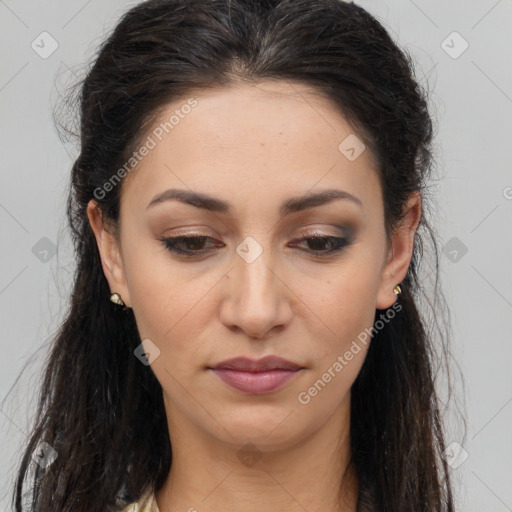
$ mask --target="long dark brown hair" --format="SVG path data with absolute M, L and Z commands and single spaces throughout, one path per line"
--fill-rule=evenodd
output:
M 171 469 L 172 455 L 161 387 L 151 370 L 134 357 L 134 350 L 141 342 L 132 311 L 117 310 L 109 300 L 110 289 L 102 269 L 99 252 L 86 212 L 89 201 L 95 198 L 106 220 L 118 226 L 122 181 L 104 194 L 97 193 L 128 160 L 167 103 L 213 87 L 275 79 L 310 85 L 345 116 L 376 157 L 383 194 L 386 231 L 389 237 L 403 217 L 404 206 L 411 193 L 419 191 L 423 200 L 421 221 L 416 234 L 413 257 L 398 299 L 403 310 L 374 335 L 364 364 L 351 389 L 351 459 L 359 481 L 359 508 L 390 512 L 454 512 L 454 498 L 446 459 L 442 410 L 436 390 L 436 371 L 442 367 L 449 376 L 449 320 L 438 281 L 439 261 L 436 236 L 426 217 L 428 185 L 434 161 L 432 120 L 428 107 L 428 93 L 415 77 L 415 69 L 411 55 L 397 46 L 380 22 L 356 4 L 335 0 L 148 0 L 127 11 L 100 48 L 78 92 L 80 153 L 72 166 L 67 214 L 76 256 L 76 267 L 67 315 L 51 343 L 34 423 L 16 478 L 13 500 L 15 511 L 60 512 L 118 511 L 148 488 L 159 490 Z M 45 468 L 33 461 L 32 454 L 45 441 L 59 456 Z M 429 270 L 421 276 L 420 267 L 426 246 L 432 248 Z M 425 291 L 428 276 L 433 276 L 431 290 Z

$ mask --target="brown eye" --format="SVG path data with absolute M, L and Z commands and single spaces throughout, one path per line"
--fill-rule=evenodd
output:
M 311 236 L 302 238 L 298 241 L 307 242 L 308 249 L 305 250 L 319 256 L 328 255 L 342 250 L 345 246 L 349 245 L 350 241 L 344 237 L 326 236 Z
M 210 240 L 215 241 L 211 237 L 199 235 L 194 235 L 192 236 L 182 236 L 165 238 L 161 240 L 165 247 L 170 251 L 181 255 L 192 256 L 211 252 L 211 249 L 205 249 L 204 246 L 206 241 Z
M 181 236 L 164 238 L 160 239 L 166 248 L 172 252 L 183 256 L 190 257 L 206 254 L 211 252 L 220 245 L 213 238 L 202 235 L 190 235 L 188 236 Z M 294 242 L 305 242 L 307 246 L 303 251 L 307 252 L 319 257 L 331 255 L 338 252 L 351 243 L 349 238 L 324 235 L 316 233 L 311 236 L 302 237 Z M 210 248 L 207 247 L 207 241 L 213 242 Z

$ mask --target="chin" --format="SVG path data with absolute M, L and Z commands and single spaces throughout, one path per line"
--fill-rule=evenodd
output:
M 232 417 L 224 416 L 219 423 L 226 428 L 219 431 L 222 437 L 221 441 L 231 444 L 238 450 L 245 445 L 250 443 L 262 452 L 284 450 L 301 443 L 308 434 L 308 429 L 302 417 L 299 422 L 294 417 L 293 407 L 278 406 L 270 408 L 266 411 L 256 405 L 252 411 L 236 410 Z

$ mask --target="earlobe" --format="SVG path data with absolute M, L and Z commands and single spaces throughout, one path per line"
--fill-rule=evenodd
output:
M 122 296 L 125 303 L 130 303 L 129 296 L 126 284 L 124 269 L 118 242 L 115 235 L 110 231 L 104 222 L 101 210 L 95 201 L 91 200 L 88 205 L 87 209 L 87 213 L 90 225 L 94 233 L 101 259 L 102 268 L 110 287 L 111 292 L 117 292 Z M 107 296 L 105 300 L 110 299 Z
M 395 287 L 403 281 L 409 268 L 413 253 L 415 236 L 422 215 L 421 200 L 419 193 L 415 192 L 410 197 L 405 206 L 403 218 L 393 233 L 390 247 L 387 254 L 387 260 L 382 273 L 381 281 L 378 293 L 376 307 L 378 309 L 387 309 L 396 301 L 396 297 L 400 291 Z

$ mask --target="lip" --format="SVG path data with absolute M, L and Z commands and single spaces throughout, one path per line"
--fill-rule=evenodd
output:
M 270 355 L 258 360 L 254 360 L 246 357 L 238 357 L 223 361 L 224 362 L 219 363 L 212 368 L 217 369 L 227 369 L 246 372 L 260 372 L 274 370 L 292 370 L 292 371 L 301 369 L 301 366 L 297 364 L 277 356 Z
M 276 356 L 268 356 L 259 360 L 254 360 L 243 357 L 238 357 L 221 362 L 214 367 L 209 368 L 224 382 L 235 389 L 250 394 L 262 394 L 274 391 L 282 387 L 300 372 L 304 368 L 292 362 Z
M 260 394 L 269 393 L 282 387 L 290 380 L 298 374 L 301 370 L 272 370 L 259 372 L 241 371 L 217 368 L 210 369 L 224 382 L 235 389 L 250 394 Z

